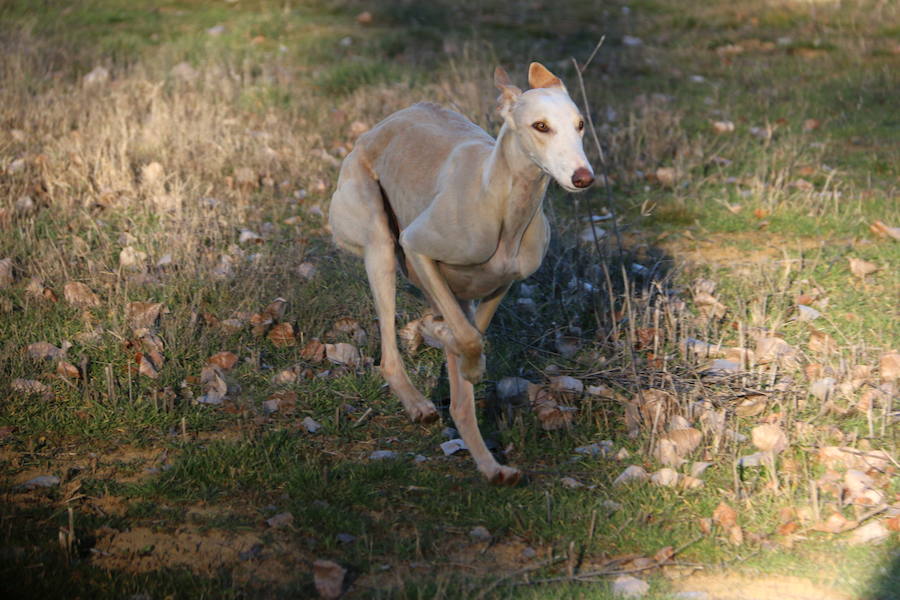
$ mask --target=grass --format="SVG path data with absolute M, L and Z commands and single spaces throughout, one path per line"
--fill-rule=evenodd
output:
M 891 598 L 898 584 L 895 532 L 884 545 L 847 546 L 841 536 L 813 532 L 806 509 L 860 515 L 823 481 L 815 504 L 809 483 L 829 475 L 815 453 L 821 444 L 897 452 L 896 410 L 882 396 L 870 412 L 853 408 L 866 391 L 882 384 L 878 357 L 900 345 L 898 243 L 870 233 L 872 221 L 900 225 L 898 120 L 893 105 L 897 8 L 889 3 L 699 2 L 561 3 L 551 14 L 528 3 L 404 2 L 138 2 L 94 0 L 40 11 L 30 2 L 6 2 L 0 12 L 0 258 L 12 258 L 14 283 L 0 288 L 0 569 L 14 597 L 308 597 L 315 594 L 311 563 L 325 557 L 346 567 L 349 596 L 378 598 L 473 597 L 488 585 L 494 597 L 609 598 L 608 576 L 577 580 L 584 573 L 636 568 L 666 546 L 682 548 L 672 565 L 633 573 L 652 582 L 650 597 L 670 597 L 694 569 L 766 579 L 796 575 L 863 598 Z M 498 127 L 489 73 L 501 63 L 520 80 L 529 60 L 540 59 L 578 91 L 571 55 L 584 62 L 602 35 L 606 40 L 583 78 L 612 182 L 609 196 L 601 186 L 573 199 L 551 185 L 548 207 L 555 235 L 544 267 L 504 302 L 489 333 L 488 381 L 477 389 L 484 435 L 529 476 L 525 486 L 496 489 L 482 482 L 465 453 L 445 457 L 438 449 L 450 420 L 440 352 L 430 348 L 406 357 L 412 378 L 444 412 L 443 425 L 410 425 L 378 375 L 377 323 L 361 263 L 333 249 L 323 218 L 341 157 L 352 147 L 355 129 L 423 98 L 453 105 L 492 132 Z M 703 442 L 690 458 L 713 463 L 698 489 L 611 485 L 628 463 L 654 471 L 661 465 L 648 450 L 659 436 L 643 427 L 630 437 L 622 405 L 652 387 L 671 391 L 675 411 L 703 430 Z M 526 406 L 501 402 L 494 389 L 501 377 L 520 376 L 539 383 L 564 373 L 612 391 L 558 399 L 578 407 L 570 430 L 544 431 Z M 754 333 L 774 330 L 801 353 L 799 368 L 748 363 L 730 379 L 703 375 L 705 363 L 678 350 L 685 337 L 754 349 Z M 764 420 L 779 422 L 792 444 L 780 457 L 777 492 L 763 469 L 733 470 L 734 459 L 756 450 L 743 436 Z M 155 326 L 165 359 L 155 380 L 137 372 L 136 354 L 149 352 L 125 315 L 128 302 L 161 302 L 166 308 Z M 223 406 L 198 405 L 206 359 L 223 350 L 240 358 L 225 375 L 229 394 Z M 278 296 L 289 300 L 281 322 L 293 324 L 298 344 L 281 348 L 246 324 Z M 313 338 L 359 345 L 364 365 L 355 370 L 310 360 L 301 350 Z M 857 365 L 875 369 L 824 411 L 807 386 L 826 374 L 847 385 Z M 737 509 L 744 540 L 737 546 L 720 527 L 704 535 L 699 524 L 723 501 Z M 63 346 L 80 379 L 57 376 L 55 362 L 29 358 L 27 345 L 42 341 Z M 587 215 L 614 209 L 617 220 L 597 246 L 576 243 Z M 711 279 L 726 314 L 704 320 L 696 279 Z M 62 290 L 69 281 L 85 282 L 100 298 L 95 306 L 73 306 Z M 630 454 L 627 460 L 583 456 L 574 449 L 604 439 Z M 422 296 L 405 285 L 397 303 L 401 323 L 420 316 Z M 744 417 L 734 414 L 747 389 L 768 394 L 763 413 Z M 277 392 L 295 393 L 294 404 L 268 415 L 262 404 Z M 866 259 L 882 268 L 862 280 L 850 274 L 848 258 Z M 801 293 L 823 314 L 811 324 L 795 319 Z M 28 491 L 18 485 L 44 473 L 59 476 L 59 486 Z M 353 317 L 368 334 L 362 341 L 334 326 L 340 318 Z M 48 387 L 46 394 L 14 391 L 13 379 L 32 379 Z M 877 481 L 891 503 L 900 489 L 891 469 Z M 809 346 L 813 328 L 836 340 L 833 352 Z M 731 436 L 698 415 L 723 409 Z M 555 340 L 573 333 L 581 349 L 563 356 Z M 92 86 L 82 81 L 97 66 L 108 68 L 109 80 Z M 126 247 L 146 254 L 133 268 L 119 261 Z M 779 533 L 789 508 L 800 533 Z M 265 521 L 287 511 L 294 520 L 284 528 Z M 732 133 L 715 134 L 712 121 L 734 122 Z M 477 525 L 490 530 L 490 543 L 469 536 Z M 370 460 L 374 450 L 392 450 L 397 459 Z M 306 416 L 322 425 L 313 435 L 300 424 Z M 587 486 L 570 490 L 559 482 L 566 475 Z M 275 378 L 288 368 L 301 375 L 291 382 Z M 657 169 L 671 167 L 676 179 L 668 185 Z M 242 230 L 257 232 L 259 240 L 241 241 Z M 355 20 L 371 9 L 371 25 Z

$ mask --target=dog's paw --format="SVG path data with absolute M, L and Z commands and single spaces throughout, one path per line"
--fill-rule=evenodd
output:
M 407 410 L 407 412 L 413 422 L 423 424 L 428 424 L 436 421 L 439 417 L 438 412 L 432 402 L 426 400 L 425 402 Z
M 462 362 L 460 370 L 462 375 L 465 379 L 473 384 L 479 383 L 484 375 L 486 365 L 484 353 L 480 353 L 476 355 L 463 355 Z
M 499 468 L 490 479 L 490 482 L 495 485 L 500 485 L 513 486 L 519 483 L 522 475 L 520 471 L 514 467 L 504 466 L 500 465 Z

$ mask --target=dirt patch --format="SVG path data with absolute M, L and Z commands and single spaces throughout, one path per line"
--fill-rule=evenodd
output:
M 249 584 L 256 582 L 283 585 L 295 580 L 298 574 L 305 571 L 302 565 L 313 560 L 280 541 L 265 541 L 258 533 L 215 530 L 202 531 L 192 526 L 182 526 L 170 532 L 160 531 L 145 527 L 137 527 L 126 531 L 104 528 L 97 530 L 93 564 L 104 569 L 123 571 L 129 573 L 144 573 L 166 568 L 185 568 L 198 575 L 211 577 L 224 570 L 230 572 L 238 583 Z
M 852 600 L 852 596 L 845 594 L 827 586 L 798 577 L 761 575 L 752 577 L 730 574 L 708 574 L 692 576 L 675 584 L 676 590 L 686 592 L 705 592 L 707 600 Z

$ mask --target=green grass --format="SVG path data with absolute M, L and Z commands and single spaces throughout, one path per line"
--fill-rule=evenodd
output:
M 729 439 L 703 459 L 714 462 L 697 490 L 610 485 L 626 464 L 660 467 L 645 451 L 649 437 L 628 438 L 618 401 L 581 397 L 572 430 L 543 432 L 528 409 L 498 406 L 493 383 L 511 374 L 542 382 L 551 367 L 630 396 L 639 388 L 670 386 L 684 403 L 702 398 L 733 410 L 735 388 L 702 380 L 676 349 L 682 336 L 740 344 L 734 324 L 776 328 L 809 359 L 840 373 L 900 345 L 898 242 L 872 237 L 871 222 L 900 226 L 897 192 L 900 124 L 893 106 L 897 58 L 891 6 L 839 5 L 812 14 L 806 6 L 645 0 L 599 7 L 589 2 L 567 2 L 546 11 L 525 3 L 438 2 L 320 3 L 93 0 L 39 11 L 29 2 L 7 2 L 0 9 L 0 39 L 10 59 L 0 74 L 6 107 L 0 111 L 0 211 L 31 194 L 39 208 L 0 227 L 0 257 L 14 258 L 18 281 L 0 292 L 0 426 L 15 428 L 0 439 L 1 515 L 0 572 L 15 597 L 135 597 L 313 597 L 312 559 L 331 558 L 348 569 L 352 598 L 471 598 L 489 584 L 501 598 L 611 598 L 607 583 L 563 582 L 565 559 L 522 576 L 525 546 L 542 558 L 575 552 L 585 563 L 688 544 L 676 560 L 762 576 L 791 574 L 819 580 L 822 557 L 833 559 L 835 588 L 870 599 L 889 598 L 897 583 L 896 534 L 882 547 L 849 548 L 822 533 L 788 545 L 776 534 L 780 509 L 808 505 L 808 479 L 825 473 L 808 448 L 791 447 L 797 475 L 782 474 L 782 492 L 772 493 L 763 469 L 748 469 L 736 485 L 730 461 L 754 448 Z M 599 255 L 571 241 L 583 230 L 582 216 L 609 203 L 600 185 L 573 201 L 552 186 L 547 199 L 555 236 L 546 264 L 535 276 L 534 312 L 516 305 L 517 289 L 502 306 L 489 334 L 488 381 L 477 388 L 483 433 L 528 473 L 526 484 L 506 490 L 485 485 L 465 453 L 443 457 L 441 427 L 451 425 L 439 351 L 428 349 L 406 359 L 413 379 L 444 412 L 440 426 L 413 426 L 370 364 L 356 373 L 302 358 L 306 340 L 351 341 L 330 331 L 336 319 L 353 316 L 369 334 L 362 355 L 378 361 L 377 322 L 360 261 L 335 251 L 313 207 L 325 210 L 353 120 L 372 125 L 393 109 L 423 98 L 452 103 L 494 132 L 492 68 L 501 63 L 521 82 L 528 60 L 542 60 L 579 91 L 570 55 L 583 62 L 603 34 L 608 38 L 583 78 L 614 181 L 612 201 L 627 248 L 606 236 Z M 262 546 L 261 573 L 282 559 L 293 564 L 290 576 L 249 581 L 239 578 L 242 562 L 220 572 L 169 565 L 146 573 L 101 569 L 94 544 L 103 527 L 177 535 L 182 528 L 205 535 L 256 535 Z M 781 413 L 793 442 L 834 443 L 831 425 L 858 440 L 869 435 L 866 414 L 820 414 L 797 371 L 763 414 Z M 155 381 L 132 372 L 136 347 L 123 310 L 128 301 L 157 301 L 169 308 L 158 324 L 167 362 Z M 291 302 L 283 319 L 303 335 L 298 346 L 279 348 L 249 330 L 226 334 L 212 322 L 259 311 L 279 295 Z M 664 375 L 645 350 L 630 351 L 632 327 L 653 327 L 654 309 L 670 294 L 688 303 L 660 344 L 671 359 Z M 226 379 L 241 388 L 221 408 L 195 404 L 205 359 L 224 349 L 241 357 Z M 815 326 L 839 342 L 834 357 L 807 352 L 809 325 L 793 321 L 795 295 L 818 287 L 829 300 Z M 28 343 L 73 341 L 67 360 L 86 369 L 82 380 L 65 380 L 24 354 Z M 694 318 L 690 284 L 699 275 L 715 280 L 728 315 L 705 325 Z M 746 542 L 734 547 L 721 532 L 699 537 L 699 524 L 723 500 L 737 508 Z M 141 168 L 158 160 L 167 174 L 162 192 L 184 200 L 180 210 L 157 209 L 155 192 L 141 186 Z M 119 251 L 129 245 L 148 253 L 151 263 L 171 251 L 176 266 L 134 274 L 118 267 Z M 78 310 L 61 298 L 68 280 L 86 281 L 101 297 L 101 306 Z M 575 447 L 608 438 L 632 455 L 626 462 L 574 455 Z M 582 327 L 585 347 L 571 359 L 558 355 L 554 333 L 564 327 Z M 99 64 L 111 69 L 113 88 L 91 97 L 79 79 Z M 296 410 L 264 416 L 261 404 L 278 389 L 297 393 Z M 57 489 L 24 493 L 15 487 L 22 478 L 53 473 L 63 480 Z M 52 388 L 52 398 L 7 392 L 13 378 L 37 379 Z M 421 293 L 400 289 L 397 312 L 408 321 L 421 313 Z M 850 275 L 847 257 L 867 259 L 883 267 L 863 282 Z M 36 300 L 24 288 L 34 275 L 56 292 L 59 302 Z M 657 571 L 647 571 L 652 598 L 668 598 L 673 585 Z M 72 507 L 78 544 L 71 555 L 58 545 Z M 248 190 L 228 181 L 244 166 L 268 182 Z M 272 375 L 297 364 L 314 376 L 278 386 Z M 671 165 L 681 173 L 675 188 L 665 188 L 646 176 Z M 199 83 L 179 82 L 170 69 L 185 60 L 202 74 Z M 894 422 L 866 443 L 897 452 Z M 495 536 L 489 548 L 472 543 L 468 531 L 480 524 Z M 291 528 L 269 529 L 264 520 L 287 510 L 295 517 Z M 234 259 L 234 277 L 211 276 L 223 252 Z M 242 228 L 265 233 L 262 244 L 235 247 Z M 308 282 L 294 271 L 303 260 L 315 263 L 318 273 Z M 747 376 L 746 387 L 768 387 L 768 370 Z M 30 159 L 24 173 L 2 171 L 19 155 Z M 713 134 L 712 120 L 734 121 L 732 134 Z M 796 436 L 789 425 L 806 420 L 821 429 Z M 759 422 L 754 418 L 729 421 L 744 435 Z M 572 291 L 573 277 L 592 283 L 595 293 Z M 395 460 L 370 461 L 372 450 L 396 451 Z M 308 415 L 323 425 L 308 435 L 299 422 Z M 566 489 L 560 477 L 571 475 L 590 488 Z M 772 140 L 761 140 L 750 128 L 774 126 Z M 634 275 L 634 261 L 666 277 Z M 370 26 L 354 20 L 363 9 L 375 14 Z M 644 40 L 638 48 L 621 44 L 625 34 Z M 110 497 L 123 504 L 120 511 L 102 509 Z

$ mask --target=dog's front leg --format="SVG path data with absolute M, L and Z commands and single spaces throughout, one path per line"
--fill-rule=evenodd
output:
M 440 271 L 434 260 L 405 247 L 407 256 L 424 290 L 451 329 L 453 345 L 444 349 L 461 357 L 460 373 L 468 382 L 477 383 L 483 377 L 485 366 L 482 335 L 467 318 Z
M 451 401 L 450 412 L 456 426 L 471 455 L 475 461 L 478 469 L 491 483 L 502 485 L 514 485 L 519 481 L 521 474 L 519 470 L 515 468 L 499 464 L 487 448 L 484 442 L 478 426 L 474 400 L 474 388 L 471 382 L 465 379 L 460 370 L 460 357 L 450 351 L 445 351 L 447 359 L 447 368 L 450 390 Z

